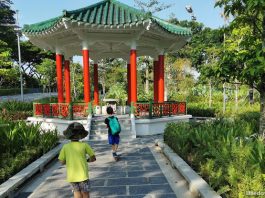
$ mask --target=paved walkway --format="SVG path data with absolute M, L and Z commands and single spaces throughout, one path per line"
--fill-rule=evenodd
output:
M 109 144 L 107 146 L 106 141 L 98 142 L 90 142 L 90 144 L 96 152 L 97 161 L 89 164 L 90 166 L 90 178 L 92 186 L 92 191 L 89 197 L 96 198 L 100 198 L 104 197 L 108 198 L 112 197 L 123 198 L 177 198 L 194 198 L 187 190 L 186 182 L 178 174 L 176 170 L 172 169 L 167 169 L 170 167 L 169 162 L 158 156 L 162 154 L 154 150 L 154 138 L 139 138 L 124 142 L 121 143 L 120 148 L 121 159 L 119 162 L 115 162 L 112 157 Z M 54 169 L 50 177 L 49 177 L 31 193 L 22 193 L 19 197 L 42 198 L 62 198 L 73 197 L 70 186 L 66 181 L 66 172 L 65 167 L 56 162 Z M 163 137 L 159 136 L 157 137 L 160 139 Z
M 37 100 L 43 98 L 49 97 L 50 95 L 49 93 L 30 93 L 28 94 L 24 94 L 24 101 L 32 101 Z M 11 95 L 9 96 L 0 96 L 0 102 L 5 101 L 12 100 L 21 101 L 21 95 Z M 51 97 L 52 96 L 57 96 L 57 93 L 51 93 Z

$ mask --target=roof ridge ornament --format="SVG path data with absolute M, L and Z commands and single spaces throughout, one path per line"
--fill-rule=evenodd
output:
M 68 13 L 68 11 L 64 9 L 62 12 L 63 12 L 63 17 L 67 17 Z

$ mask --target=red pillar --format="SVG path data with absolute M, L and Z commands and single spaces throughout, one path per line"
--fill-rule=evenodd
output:
M 153 77 L 154 81 L 153 86 L 154 86 L 153 91 L 154 89 L 154 102 L 158 102 L 158 77 L 159 67 L 158 63 L 159 63 L 158 61 L 154 61 L 154 72 L 153 70 L 154 75 Z
M 89 66 L 89 50 L 87 49 L 83 49 L 82 54 L 83 52 L 83 69 L 84 85 L 84 101 L 85 103 L 89 103 L 90 101 L 90 83 Z
M 135 105 L 137 101 L 137 61 L 136 57 L 137 59 L 136 51 L 135 49 L 131 49 L 130 54 L 130 78 L 131 86 L 130 84 L 131 94 L 131 101 L 129 101 Z
M 159 55 L 159 71 L 158 86 L 158 102 L 164 102 L 164 55 Z
M 99 105 L 99 95 L 98 80 L 98 64 L 94 64 L 94 105 Z
M 130 69 L 131 65 L 129 64 L 127 64 L 127 90 L 128 98 L 127 102 L 128 100 L 128 105 L 130 105 L 131 101 L 131 76 L 130 72 L 131 74 Z
M 64 63 L 64 71 L 65 87 L 65 102 L 67 103 L 71 103 L 71 94 L 70 79 L 70 62 L 69 60 L 65 60 Z
M 57 83 L 58 99 L 58 103 L 62 103 L 64 102 L 63 91 L 63 82 L 62 65 L 63 55 L 59 54 L 56 54 L 56 67 L 57 79 Z

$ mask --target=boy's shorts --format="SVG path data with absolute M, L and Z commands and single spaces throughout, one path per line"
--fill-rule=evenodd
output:
M 91 187 L 90 182 L 89 180 L 84 180 L 86 181 L 78 182 L 71 182 L 72 188 L 73 191 L 75 192 L 79 191 L 80 192 L 89 192 L 91 191 Z
M 120 137 L 118 136 L 120 135 L 113 135 L 109 134 L 108 136 L 109 144 L 114 145 L 115 144 L 119 144 Z

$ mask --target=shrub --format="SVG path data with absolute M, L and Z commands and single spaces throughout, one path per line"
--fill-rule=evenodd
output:
M 7 89 L 0 89 L 0 95 L 3 96 L 12 95 L 16 95 L 21 93 L 21 89 L 19 88 L 9 88 Z M 32 89 L 30 88 L 24 88 L 23 91 L 24 94 L 32 92 Z
M 208 181 L 208 183 L 224 197 L 234 198 L 239 197 L 244 197 L 246 191 L 260 191 L 260 189 L 264 189 L 265 182 L 261 175 L 265 170 L 264 158 L 265 156 L 265 146 L 262 139 L 252 137 L 252 134 L 256 134 L 258 128 L 256 122 L 247 122 L 239 118 L 232 120 L 219 119 L 215 121 L 204 123 L 188 123 L 180 124 L 172 123 L 168 124 L 165 130 L 164 137 L 165 142 L 177 153 L 193 167 L 202 177 Z M 257 115 L 251 114 L 253 115 L 245 115 L 242 117 L 253 117 L 253 121 Z
M 11 122 L 0 120 L 0 151 L 1 149 L 0 158 L 0 183 L 6 180 L 13 175 L 19 171 L 23 168 L 41 155 L 48 151 L 56 145 L 57 145 L 58 141 L 57 131 L 51 131 L 45 132 L 41 130 L 39 125 L 29 125 L 24 122 Z
M 32 102 L 28 102 L 14 101 L 8 101 L 0 103 L 0 110 L 6 109 L 8 111 L 18 112 L 19 111 L 32 111 L 33 109 L 33 104 Z

